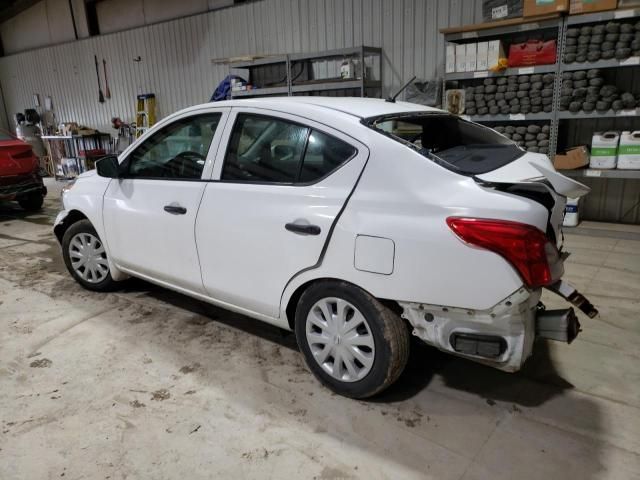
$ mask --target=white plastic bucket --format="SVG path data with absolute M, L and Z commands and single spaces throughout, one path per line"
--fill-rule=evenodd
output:
M 576 227 L 579 222 L 579 198 L 574 198 L 568 197 L 565 207 L 565 214 L 563 222 L 563 226 L 570 227 Z

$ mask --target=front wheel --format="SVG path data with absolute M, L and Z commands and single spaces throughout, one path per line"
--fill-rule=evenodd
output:
M 70 226 L 64 234 L 62 241 L 63 258 L 67 269 L 77 282 L 85 288 L 94 291 L 109 291 L 115 289 L 116 283 L 111 277 L 105 248 L 96 231 L 89 220 L 81 220 Z
M 339 394 L 354 398 L 366 398 L 381 392 L 397 380 L 404 369 L 409 355 L 409 334 L 405 324 L 396 314 L 373 297 L 359 288 L 346 282 L 332 281 L 322 281 L 310 286 L 302 295 L 296 308 L 295 329 L 298 344 L 312 373 L 327 387 Z

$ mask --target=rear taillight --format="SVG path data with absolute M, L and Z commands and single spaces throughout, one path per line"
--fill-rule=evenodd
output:
M 499 254 L 512 264 L 518 272 L 527 286 L 531 288 L 535 288 L 548 285 L 554 281 L 549 261 L 558 256 L 556 247 L 546 238 L 545 234 L 534 226 L 510 221 L 471 218 L 449 217 L 447 223 L 457 236 L 467 243 Z

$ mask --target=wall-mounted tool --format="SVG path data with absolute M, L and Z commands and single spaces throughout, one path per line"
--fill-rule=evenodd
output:
M 111 98 L 111 94 L 108 82 L 107 71 L 106 63 L 107 65 L 107 63 L 105 59 L 103 59 L 103 65 L 105 84 L 105 91 L 104 93 L 106 98 L 109 99 Z
M 103 92 L 101 88 L 98 63 L 97 57 L 95 54 L 94 57 L 96 72 L 99 90 L 99 101 L 100 103 L 104 103 L 105 101 Z

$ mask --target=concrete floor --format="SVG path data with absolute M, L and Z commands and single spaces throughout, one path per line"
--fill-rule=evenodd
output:
M 307 370 L 291 336 L 282 336 L 277 329 L 136 280 L 110 296 L 82 290 L 66 272 L 50 227 L 59 205 L 55 185 L 41 215 L 27 215 L 9 204 L 0 205 L 0 479 L 249 478 L 308 478 L 561 479 L 640 478 L 640 230 L 630 227 L 591 225 L 565 237 L 572 254 L 567 264 L 568 276 L 599 307 L 602 318 L 591 320 L 580 316 L 584 331 L 571 346 L 540 342 L 534 355 L 520 374 L 507 374 L 419 346 L 414 349 L 406 373 L 390 391 L 372 401 L 362 402 L 335 396 L 318 384 Z M 544 295 L 548 306 L 563 306 L 551 295 Z

